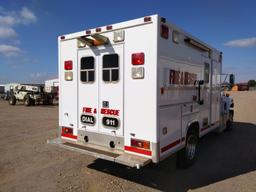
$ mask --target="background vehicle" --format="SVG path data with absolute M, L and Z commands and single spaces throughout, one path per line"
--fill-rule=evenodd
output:
M 2 98 L 3 99 L 5 95 L 5 86 L 4 85 L 0 85 L 0 98 Z
M 59 79 L 49 79 L 51 80 L 46 80 L 45 83 L 44 90 L 45 92 L 53 95 L 54 97 L 54 99 L 58 100 L 59 98 Z
M 60 84 L 59 133 L 61 137 L 49 142 L 65 148 L 96 156 L 96 157 L 139 168 L 150 162 L 157 163 L 174 153 L 178 151 L 178 167 L 188 167 L 192 165 L 198 154 L 198 142 L 199 138 L 220 127 L 222 131 L 226 126 L 227 118 L 219 119 L 222 115 L 221 108 L 221 83 L 222 53 L 198 39 L 171 24 L 164 18 L 156 15 L 146 17 L 66 35 L 59 37 L 59 78 Z
M 36 85 L 32 85 L 18 84 L 19 85 L 15 85 L 10 89 L 9 102 L 10 105 L 15 105 L 17 101 L 21 101 L 26 106 L 28 106 L 42 103 L 43 104 L 52 104 L 53 102 L 53 96 L 50 94 L 44 92 L 43 90 L 43 86 Z

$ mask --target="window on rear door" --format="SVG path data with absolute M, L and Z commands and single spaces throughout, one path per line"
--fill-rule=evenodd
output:
M 80 80 L 84 83 L 93 83 L 95 80 L 95 64 L 94 57 L 90 57 L 92 56 L 88 57 L 85 57 L 81 58 L 80 69 Z
M 104 55 L 103 58 L 103 81 L 106 82 L 117 82 L 119 79 L 119 59 L 118 54 L 110 54 L 108 55 Z

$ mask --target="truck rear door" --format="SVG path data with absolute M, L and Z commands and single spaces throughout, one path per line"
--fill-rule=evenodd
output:
M 119 136 L 123 136 L 123 70 L 123 44 L 115 45 L 114 46 L 110 45 L 98 47 L 91 47 L 78 50 L 78 121 L 78 128 L 88 131 Z

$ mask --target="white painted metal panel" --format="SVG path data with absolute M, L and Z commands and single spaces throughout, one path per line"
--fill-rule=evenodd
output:
M 160 145 L 160 149 L 161 155 L 163 155 L 173 150 L 181 145 L 182 136 L 181 127 L 181 117 L 182 113 L 181 112 L 181 105 L 172 105 L 174 106 L 169 106 L 161 108 L 160 109 L 159 118 L 160 116 L 160 141 L 161 139 Z
M 59 77 L 60 87 L 59 91 L 60 97 L 59 95 L 60 100 L 59 113 L 59 125 L 61 126 L 72 127 L 73 129 L 73 134 L 77 136 L 77 89 L 77 70 L 78 72 L 77 63 L 77 54 L 76 49 L 77 43 L 74 39 L 69 41 L 64 41 L 60 43 L 59 52 Z M 73 69 L 71 70 L 73 73 L 73 80 L 71 81 L 66 81 L 65 79 L 65 75 L 64 62 L 68 60 L 72 60 L 73 64 Z

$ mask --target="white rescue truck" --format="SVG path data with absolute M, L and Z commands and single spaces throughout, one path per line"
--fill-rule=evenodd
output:
M 61 36 L 58 40 L 59 52 L 59 77 L 60 87 L 59 124 L 59 138 L 47 142 L 62 147 L 118 163 L 138 168 L 152 162 L 157 163 L 178 151 L 178 165 L 183 168 L 192 165 L 197 155 L 199 138 L 216 129 L 225 129 L 228 118 L 222 118 L 221 105 L 221 83 L 222 53 L 205 43 L 177 27 L 158 15 L 152 15 L 146 17 Z

